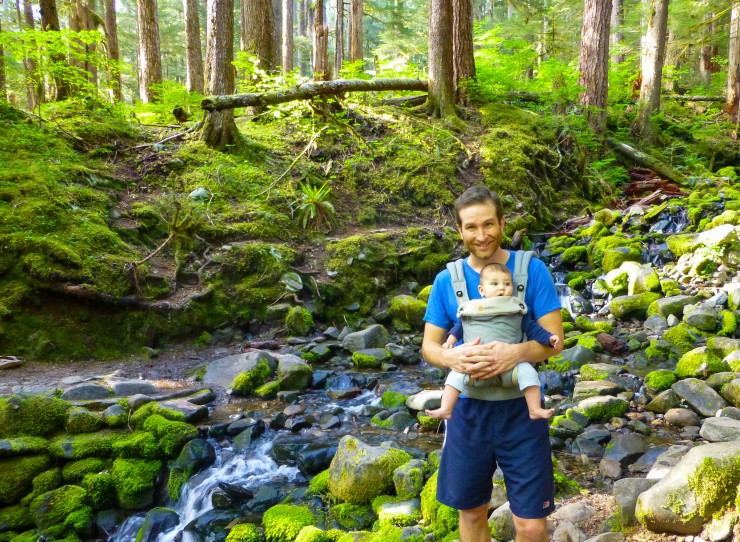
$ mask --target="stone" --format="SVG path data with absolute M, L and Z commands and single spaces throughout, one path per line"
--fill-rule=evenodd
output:
M 207 365 L 206 370 L 201 382 L 207 385 L 215 385 L 224 388 L 229 388 L 236 377 L 243 373 L 252 371 L 262 362 L 267 363 L 273 375 L 277 369 L 277 361 L 268 351 L 258 350 L 241 354 L 225 357 L 212 362 Z
M 21 358 L 14 356 L 0 356 L 0 370 L 8 369 L 17 367 L 21 366 L 23 362 Z
M 128 398 L 127 403 L 130 409 L 135 411 L 146 404 L 155 400 L 147 395 L 138 394 Z
M 627 433 L 628 434 L 619 434 L 613 437 L 607 446 L 604 454 L 604 458 L 619 461 L 622 466 L 627 466 L 633 463 L 643 454 L 647 451 L 647 444 L 644 438 L 640 435 Z
M 390 359 L 390 355 L 388 351 L 382 348 L 369 348 L 354 351 L 352 357 L 352 362 L 359 368 L 377 368 Z
M 418 411 L 423 411 L 429 409 L 435 409 L 440 407 L 443 390 L 424 390 L 420 392 L 410 396 L 406 399 L 405 406 L 411 410 Z
M 587 380 L 576 383 L 573 392 L 573 400 L 577 402 L 589 397 L 610 395 L 615 396 L 620 392 L 625 391 L 622 386 L 613 382 L 605 380 Z
M 696 446 L 683 456 L 676 466 L 654 486 L 640 495 L 637 502 L 636 516 L 642 525 L 655 532 L 673 532 L 681 534 L 696 535 L 702 530 L 703 524 L 709 520 L 715 511 L 730 503 L 724 500 L 729 498 L 728 492 L 715 489 L 717 484 L 723 484 L 722 475 L 732 471 L 731 465 L 740 461 L 740 446 L 735 442 L 723 442 Z M 682 503 L 680 507 L 673 506 L 678 502 Z
M 614 459 L 602 458 L 599 464 L 599 472 L 602 476 L 606 478 L 610 478 L 614 480 L 618 479 L 621 475 L 621 466 L 620 462 Z
M 489 503 L 489 509 L 495 510 L 506 503 L 508 499 L 504 485 L 500 484 L 493 484 L 490 502 Z
M 277 375 L 281 390 L 304 390 L 309 386 L 312 376 L 312 371 L 311 366 L 297 356 L 289 354 L 287 355 L 278 355 L 278 368 Z
M 566 520 L 562 520 L 552 534 L 551 539 L 552 542 L 584 542 L 588 536 L 580 530 L 577 526 L 570 521 Z
M 60 398 L 67 401 L 86 400 L 105 399 L 111 397 L 111 392 L 110 388 L 99 384 L 89 383 L 82 383 L 66 389 L 62 394 Z
M 612 396 L 598 396 L 585 399 L 578 403 L 578 409 L 591 421 L 599 421 L 610 420 L 611 418 L 620 416 L 628 410 L 629 406 L 628 402 Z
M 722 517 L 714 518 L 705 529 L 706 535 L 710 542 L 720 542 L 729 541 L 733 534 L 733 529 L 739 519 L 731 513 L 725 513 Z
M 393 343 L 389 343 L 384 347 L 390 354 L 393 359 L 402 364 L 406 365 L 414 363 L 418 358 L 417 351 L 409 347 L 395 344 Z
M 659 455 L 653 464 L 646 478 L 653 480 L 658 480 L 664 477 L 693 446 L 677 445 L 672 445 L 663 453 Z
M 690 326 L 694 327 L 703 331 L 711 332 L 716 329 L 718 321 L 718 315 L 715 310 L 705 306 L 704 304 L 698 304 L 693 306 L 686 306 L 686 311 L 683 317 L 683 321 Z
M 683 408 L 672 408 L 665 413 L 665 419 L 667 423 L 678 427 L 699 426 L 700 422 L 699 416 L 692 410 Z
M 602 533 L 586 540 L 585 542 L 624 542 L 625 538 L 624 534 L 620 532 L 605 532 L 607 533 Z
M 261 420 L 254 420 L 255 423 L 243 429 L 234 439 L 234 450 L 240 453 L 245 453 L 249 449 L 252 442 L 265 432 L 265 423 Z
M 695 378 L 688 378 L 677 382 L 672 386 L 672 390 L 694 410 L 701 415 L 705 417 L 714 416 L 717 411 L 729 405 L 721 396 L 703 381 Z
M 653 314 L 658 314 L 665 317 L 666 319 L 670 316 L 674 316 L 678 319 L 683 317 L 684 306 L 692 305 L 698 302 L 700 298 L 695 296 L 678 295 L 656 300 L 650 308 L 650 312 Z
M 122 396 L 129 396 L 138 394 L 149 395 L 153 395 L 157 393 L 157 389 L 152 383 L 142 380 L 128 380 L 108 379 L 107 382 L 110 385 L 114 395 L 121 397 Z
M 623 478 L 615 481 L 612 492 L 615 499 L 620 520 L 622 526 L 630 526 L 634 524 L 635 520 L 635 508 L 639 495 L 654 485 L 658 481 L 641 478 Z
M 390 337 L 385 327 L 379 324 L 375 324 L 363 330 L 356 332 L 347 334 L 342 343 L 343 348 L 353 353 L 357 351 L 372 348 L 382 348 L 390 342 Z
M 310 444 L 299 452 L 297 458 L 297 465 L 302 472 L 309 475 L 315 475 L 329 468 L 332 460 L 337 452 L 339 446 L 335 443 L 315 442 Z
M 628 319 L 632 317 L 644 317 L 651 303 L 661 297 L 659 293 L 647 292 L 642 294 L 630 296 L 621 296 L 613 298 L 610 305 L 610 311 L 613 316 L 618 319 Z
M 740 407 L 740 378 L 735 378 L 721 388 L 721 396 L 728 401 L 728 402 L 736 407 Z
M 103 424 L 103 420 L 99 415 L 81 407 L 74 407 L 68 410 L 65 426 L 66 431 L 71 434 L 93 433 L 99 430 Z
M 740 408 L 732 407 L 727 407 L 717 412 L 717 417 L 726 417 L 731 418 L 736 420 L 740 420 Z
M 669 389 L 660 393 L 648 403 L 645 407 L 649 412 L 664 413 L 673 408 L 677 407 L 680 403 L 681 399 L 673 389 Z
M 121 404 L 114 404 L 104 410 L 102 417 L 104 423 L 109 427 L 119 427 L 124 425 L 127 420 L 127 411 Z
M 554 520 L 567 520 L 577 525 L 584 522 L 593 516 L 597 511 L 585 501 L 577 501 L 563 506 L 557 509 L 550 517 Z
M 210 390 L 204 389 L 205 390 L 200 390 L 195 393 L 191 395 L 186 396 L 185 399 L 191 403 L 197 405 L 205 405 L 212 402 L 216 399 L 216 395 Z
M 153 509 L 148 512 L 144 521 L 136 537 L 136 542 L 155 542 L 159 535 L 175 527 L 180 521 L 179 515 L 173 510 L 166 508 L 159 507 Z
M 513 540 L 516 535 L 513 519 L 513 515 L 510 509 L 508 500 L 506 503 L 493 511 L 489 517 L 488 522 L 491 534 L 496 540 Z
M 654 332 L 658 332 L 663 331 L 669 328 L 669 325 L 665 317 L 659 314 L 654 314 L 649 316 L 644 323 L 644 327 Z
M 0 439 L 0 458 L 5 457 L 12 457 L 37 454 L 42 454 L 46 451 L 48 444 L 47 439 L 41 437 L 27 436 L 15 437 L 17 438 Z
M 726 417 L 709 417 L 704 420 L 699 433 L 701 437 L 711 442 L 720 442 L 735 441 L 739 447 L 740 445 L 740 421 Z
M 378 510 L 378 518 L 381 524 L 400 524 L 417 523 L 421 516 L 421 504 L 420 499 L 411 499 L 395 502 L 391 502 L 381 505 Z
M 189 400 L 183 399 L 175 399 L 161 403 L 162 407 L 182 413 L 184 416 L 184 420 L 186 423 L 195 424 L 207 418 L 209 413 L 208 407 L 191 403 Z
M 563 350 L 562 354 L 564 361 L 570 361 L 572 366 L 579 367 L 584 364 L 592 362 L 596 360 L 596 354 L 591 350 L 580 345 L 577 345 L 569 349 Z

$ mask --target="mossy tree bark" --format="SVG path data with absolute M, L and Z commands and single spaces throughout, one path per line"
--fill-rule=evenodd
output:
M 335 58 L 334 67 L 335 76 L 338 78 L 343 65 L 344 55 L 344 0 L 336 0 L 336 15 L 335 38 Z
M 584 88 L 579 98 L 580 105 L 586 109 L 588 123 L 600 139 L 605 132 L 606 124 L 606 109 L 608 93 L 608 69 L 611 13 L 612 5 L 611 0 L 585 0 L 580 50 L 579 67 L 580 74 L 578 84 Z
M 314 53 L 313 64 L 313 77 L 314 81 L 326 81 L 331 79 L 328 60 L 328 38 L 329 32 L 328 27 L 325 22 L 324 11 L 324 0 L 315 0 L 314 20 L 313 31 L 313 49 Z
M 162 85 L 162 73 L 157 0 L 137 0 L 137 21 L 139 37 L 139 51 L 138 61 L 140 99 L 145 103 L 155 102 L 158 98 L 156 85 Z
M 645 144 L 654 144 L 656 135 L 650 119 L 660 109 L 660 93 L 665 50 L 669 0 L 650 0 L 649 6 L 647 30 L 643 40 L 644 52 L 642 59 L 642 68 L 643 80 L 638 103 L 638 119 L 635 128 L 642 138 Z
M 668 29 L 665 58 L 665 76 L 663 79 L 663 89 L 667 92 L 673 93 L 677 92 L 677 73 L 680 67 L 680 50 L 683 49 L 683 44 L 677 39 L 675 29 Z
M 233 45 L 234 39 L 233 16 L 234 0 L 207 0 L 207 54 L 205 72 L 205 84 L 206 94 L 219 95 L 231 94 L 235 87 L 235 72 L 232 64 L 233 58 Z M 237 151 L 241 142 L 241 136 L 233 119 L 233 109 L 224 111 L 212 111 L 207 114 L 200 135 L 200 139 L 213 148 L 223 151 L 229 148 Z
M 717 63 L 713 61 L 714 57 L 718 54 L 718 46 L 712 42 L 716 39 L 714 36 L 716 13 L 706 13 L 702 26 L 702 40 L 704 44 L 701 48 L 699 67 L 700 76 L 705 86 L 709 87 L 712 82 L 712 74 L 720 71 Z
M 60 27 L 59 17 L 55 0 L 40 0 L 41 26 L 43 31 L 49 31 L 60 32 Z M 56 89 L 56 101 L 66 100 L 70 94 L 70 87 L 68 82 L 62 77 L 58 75 L 57 70 L 66 64 L 64 55 L 58 53 L 51 56 L 52 72 Z
M 729 41 L 729 55 L 727 81 L 727 88 L 725 106 L 725 112 L 729 115 L 736 116 L 738 113 L 738 103 L 740 99 L 740 0 L 733 0 L 731 13 L 731 17 Z
M 430 0 L 429 29 L 429 93 L 427 105 L 427 111 L 431 116 L 442 118 L 455 115 L 455 101 L 452 32 L 453 25 L 452 0 Z
M 308 73 L 308 55 L 305 46 L 305 38 L 307 37 L 307 7 L 306 0 L 299 0 L 297 12 L 298 18 L 298 36 L 304 39 L 300 43 L 299 52 L 299 67 L 300 75 L 305 77 Z
M 104 15 L 105 27 L 107 38 L 107 57 L 112 65 L 108 74 L 110 87 L 112 91 L 114 100 L 118 102 L 122 101 L 122 84 L 120 71 L 118 65 L 120 58 L 117 27 L 117 20 L 115 8 L 115 0 L 104 0 Z
M 183 0 L 184 13 L 185 17 L 186 51 L 187 79 L 187 92 L 203 94 L 204 90 L 203 58 L 201 45 L 200 32 L 200 25 L 197 0 Z
M 362 22 L 363 8 L 363 0 L 350 0 L 349 27 L 349 57 L 351 62 L 363 61 L 363 26 Z
M 624 38 L 624 34 L 623 29 L 624 21 L 623 0 L 612 0 L 611 24 L 610 25 L 611 30 L 610 47 L 610 51 L 612 55 L 612 61 L 614 65 L 624 63 L 625 59 L 625 54 L 621 49 Z
M 276 55 L 274 39 L 275 29 L 272 0 L 241 0 L 242 26 L 242 50 L 257 57 L 259 61 L 259 68 L 267 72 L 272 71 L 276 64 Z
M 465 104 L 470 100 L 466 82 L 475 78 L 475 65 L 473 43 L 473 25 L 472 0 L 453 0 L 453 65 L 455 90 L 457 101 Z
M 92 88 L 97 89 L 98 83 L 97 63 L 93 61 L 97 54 L 97 43 L 89 43 L 86 48 L 87 55 L 86 53 L 85 69 L 88 74 L 88 81 Z M 87 0 L 85 7 L 85 28 L 87 31 L 91 31 L 95 30 L 97 26 L 93 19 L 93 14 L 97 9 L 95 0 Z
M 2 44 L 2 40 L 0 40 L 0 100 L 7 100 L 7 85 L 5 65 L 4 54 L 4 50 Z M 2 24 L 0 20 L 0 36 L 2 36 Z
M 294 67 L 294 19 L 293 15 L 294 9 L 294 0 L 283 0 L 282 19 L 282 45 L 281 49 L 282 55 L 282 63 L 283 73 L 288 73 L 292 71 Z
M 282 58 L 282 42 L 283 38 L 282 29 L 282 7 L 282 0 L 272 0 L 273 14 L 273 64 L 276 69 L 281 64 Z

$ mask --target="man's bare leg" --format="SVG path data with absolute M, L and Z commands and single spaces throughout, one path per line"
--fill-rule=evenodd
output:
M 514 515 L 513 519 L 516 532 L 516 542 L 547 542 L 549 539 L 549 534 L 547 528 L 547 518 L 529 519 L 520 518 Z M 462 526 L 461 528 L 461 538 L 462 536 Z M 464 540 L 460 542 L 466 542 Z
M 459 510 L 459 519 L 460 542 L 491 542 L 491 538 L 487 515 L 488 511 L 488 503 L 479 507 L 467 510 Z

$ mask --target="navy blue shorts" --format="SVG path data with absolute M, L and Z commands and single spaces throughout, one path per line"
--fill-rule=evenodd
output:
M 454 407 L 451 418 L 447 423 L 444 447 L 438 476 L 437 501 L 461 511 L 476 508 L 490 501 L 492 489 L 492 477 L 498 463 L 502 470 L 512 513 L 522 519 L 534 519 L 546 517 L 554 510 L 554 487 L 553 470 L 547 419 L 530 420 L 525 398 L 502 401 L 489 401 L 460 397 Z

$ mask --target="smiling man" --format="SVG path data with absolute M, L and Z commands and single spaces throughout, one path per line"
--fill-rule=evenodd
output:
M 519 390 L 509 388 L 503 400 L 489 401 L 460 396 L 448 421 L 443 454 L 438 477 L 437 500 L 460 511 L 460 542 L 491 542 L 487 514 L 492 488 L 492 479 L 497 463 L 502 469 L 517 534 L 516 542 L 539 542 L 547 540 L 546 518 L 554 509 L 554 481 L 547 419 L 530 420 L 525 399 Z M 441 348 L 447 333 L 457 319 L 457 302 L 449 270 L 444 270 L 436 277 L 429 297 L 422 350 L 425 360 L 436 367 L 451 369 L 483 380 L 513 368 L 518 362 L 539 362 L 561 352 L 533 341 L 511 344 L 499 342 L 479 344 L 479 340 L 450 349 Z M 469 299 L 479 299 L 480 270 L 489 263 L 503 263 L 514 273 L 515 253 L 501 248 L 504 224 L 503 207 L 499 196 L 484 186 L 474 186 L 465 191 L 457 200 L 455 207 L 458 230 L 470 255 L 464 262 L 463 268 Z M 525 302 L 534 318 L 545 329 L 563 339 L 560 301 L 548 270 L 540 260 L 533 257 L 529 266 Z

